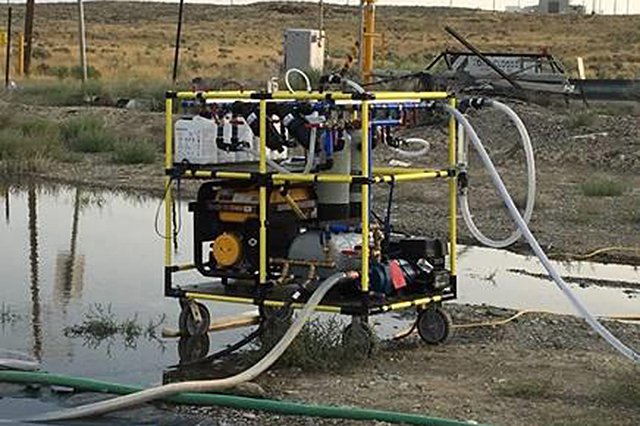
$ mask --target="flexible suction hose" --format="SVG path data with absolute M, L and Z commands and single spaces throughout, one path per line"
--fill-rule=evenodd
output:
M 409 143 L 418 144 L 422 146 L 422 148 L 415 150 L 407 150 L 390 146 L 389 148 L 400 155 L 409 158 L 414 158 L 421 157 L 427 154 L 430 148 L 429 142 L 424 139 L 420 138 L 407 138 L 404 142 Z
M 525 154 L 527 173 L 527 193 L 526 204 L 523 217 L 526 224 L 528 224 L 532 216 L 534 208 L 536 187 L 535 164 L 533 149 L 530 137 L 524 124 L 518 115 L 508 106 L 500 102 L 491 100 L 487 104 L 505 113 L 515 125 L 520 135 Z M 464 220 L 473 236 L 484 245 L 495 248 L 504 248 L 513 244 L 522 236 L 522 232 L 517 228 L 511 235 L 504 239 L 500 240 L 493 239 L 483 234 L 476 225 L 471 214 L 468 199 L 468 193 L 465 189 L 460 197 L 461 212 Z M 461 151 L 464 157 L 458 159 L 460 163 L 466 166 L 467 162 L 466 151 L 463 142 Z
M 177 395 L 163 399 L 169 402 L 180 404 L 207 406 L 217 406 L 247 410 L 259 410 L 282 414 L 354 420 L 363 420 L 418 425 L 443 426 L 454 426 L 469 425 L 467 423 L 415 414 L 350 407 L 305 404 L 304 403 L 254 398 L 222 394 L 188 393 L 182 393 Z M 114 383 L 91 379 L 38 372 L 0 371 L 0 382 L 35 384 L 70 387 L 80 391 L 85 391 L 124 395 L 141 391 L 142 387 Z
M 37 359 L 25 353 L 6 349 L 0 349 L 0 370 L 6 369 L 11 370 L 36 371 L 40 369 L 40 364 Z
M 278 342 L 261 360 L 245 371 L 233 376 L 221 379 L 183 382 L 169 384 L 144 390 L 128 395 L 61 411 L 49 413 L 26 420 L 40 422 L 69 420 L 92 416 L 96 416 L 124 409 L 150 401 L 171 396 L 183 392 L 207 392 L 226 389 L 255 378 L 271 366 L 284 352 L 292 342 L 328 291 L 337 284 L 348 278 L 356 279 L 357 273 L 337 273 L 324 280 L 311 296 L 292 325 Z
M 296 73 L 304 79 L 307 92 L 311 92 L 312 88 L 310 80 L 306 73 L 301 70 L 297 68 L 291 68 L 285 72 L 285 83 L 290 93 L 294 93 L 295 91 L 289 81 L 290 76 L 292 73 Z
M 455 117 L 460 124 L 462 124 L 484 165 L 488 169 L 493 183 L 499 192 L 519 230 L 525 238 L 551 277 L 579 314 L 584 317 L 588 324 L 615 349 L 623 355 L 636 363 L 640 362 L 640 355 L 618 339 L 606 328 L 600 323 L 574 293 L 553 266 L 550 261 L 529 229 L 525 220 L 518 210 L 500 176 L 473 127 L 462 113 L 456 109 L 444 105 L 445 109 Z

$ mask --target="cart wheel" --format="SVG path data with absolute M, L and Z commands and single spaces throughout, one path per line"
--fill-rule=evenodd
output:
M 179 338 L 178 347 L 178 353 L 181 364 L 185 364 L 205 358 L 209 351 L 210 341 L 208 334 L 204 334 L 200 335 L 196 335 L 183 337 Z
M 184 305 L 179 316 L 179 329 L 182 335 L 189 336 L 198 336 L 207 334 L 210 324 L 210 314 L 207 308 L 203 304 L 196 302 L 191 302 Z M 192 311 L 191 304 L 193 304 L 195 309 L 197 309 L 200 315 L 200 321 L 196 321 Z
M 443 343 L 447 340 L 450 334 L 452 323 L 450 316 L 440 307 L 432 307 L 420 311 L 417 321 L 417 326 L 418 332 L 423 341 L 431 345 L 435 345 Z
M 344 328 L 342 335 L 342 343 L 344 347 L 357 356 L 368 357 L 372 354 L 375 344 L 374 333 L 370 326 L 364 321 L 354 319 L 351 323 Z

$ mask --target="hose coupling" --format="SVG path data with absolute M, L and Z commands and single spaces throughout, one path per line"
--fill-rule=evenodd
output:
M 469 177 L 467 172 L 466 167 L 463 167 L 458 169 L 457 175 L 458 193 L 462 195 L 463 194 L 464 194 L 468 191 L 469 183 Z

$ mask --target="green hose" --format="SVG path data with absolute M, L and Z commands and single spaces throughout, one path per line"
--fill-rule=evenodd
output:
M 230 395 L 198 393 L 183 393 L 165 399 L 169 402 L 180 404 L 212 406 L 212 405 L 245 410 L 257 410 L 292 415 L 359 420 L 373 420 L 392 423 L 400 423 L 416 425 L 445 426 L 456 426 L 468 424 L 464 422 L 405 413 L 358 408 L 307 404 L 274 400 L 243 397 Z M 123 395 L 141 391 L 142 387 L 107 382 L 98 380 L 39 372 L 7 371 L 0 371 L 0 382 L 24 383 L 33 384 L 33 383 L 71 387 L 79 390 Z

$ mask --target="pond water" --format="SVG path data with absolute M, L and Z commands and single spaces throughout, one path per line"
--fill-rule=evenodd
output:
M 0 229 L 0 348 L 27 352 L 42 362 L 44 370 L 132 384 L 151 385 L 162 383 L 163 370 L 179 361 L 176 339 L 156 339 L 143 335 L 129 343 L 118 337 L 95 342 L 64 334 L 63 328 L 83 323 L 88 313 L 100 309 L 111 312 L 116 320 L 133 319 L 145 328 L 148 323 L 163 321 L 163 326 L 175 327 L 179 310 L 176 300 L 163 297 L 163 242 L 154 229 L 154 216 L 161 200 L 155 198 L 64 186 L 20 185 L 10 186 L 0 194 L 3 206 Z M 540 309 L 572 314 L 572 308 L 551 282 L 535 275 L 544 272 L 536 259 L 508 252 L 476 247 L 460 247 L 459 302 L 491 305 L 520 309 Z M 640 271 L 632 266 L 574 262 L 557 264 L 563 276 L 574 277 L 576 292 L 596 314 L 640 314 L 638 291 Z M 186 206 L 181 205 L 183 226 L 176 258 L 178 262 L 189 262 L 191 257 L 190 236 L 191 228 Z M 217 332 L 212 339 L 211 352 L 222 348 L 238 339 L 246 330 Z M 249 308 L 241 305 L 209 304 L 214 317 L 244 312 Z M 381 321 L 378 331 L 383 338 L 396 332 L 403 322 L 397 318 Z M 617 287 L 597 285 L 581 286 L 579 281 L 586 278 L 613 282 Z M 177 276 L 178 283 L 196 279 L 196 274 L 184 273 Z M 0 413 L 8 405 L 0 402 Z

